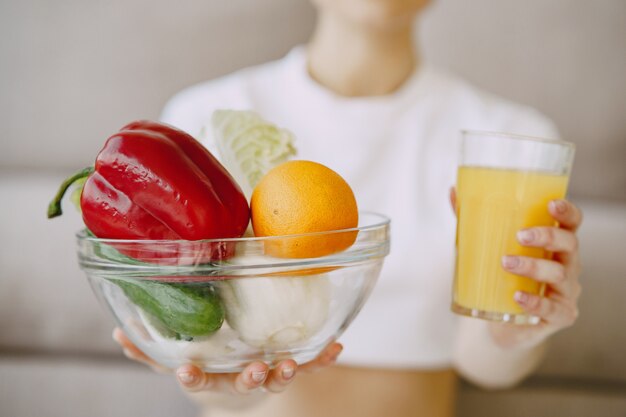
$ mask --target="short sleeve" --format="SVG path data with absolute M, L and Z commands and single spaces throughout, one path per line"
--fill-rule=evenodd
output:
M 187 132 L 202 143 L 210 152 L 219 157 L 216 144 L 212 134 L 211 123 L 211 118 L 214 111 L 220 109 L 245 109 L 250 107 L 249 77 L 257 72 L 255 68 L 242 70 L 223 77 L 201 83 L 187 88 L 174 95 L 165 105 L 160 117 L 161 121 Z
M 560 139 L 560 135 L 556 126 L 550 119 L 535 109 L 528 107 L 521 107 L 516 111 L 512 111 L 510 115 L 504 121 L 503 131 L 546 139 L 551 139 L 556 140 Z
M 163 122 L 173 126 L 186 132 L 201 142 L 212 154 L 219 158 L 217 147 L 212 135 L 211 124 L 211 118 L 213 111 L 219 108 L 220 104 L 225 102 L 216 91 L 215 85 L 219 86 L 219 80 L 215 80 L 207 83 L 197 85 L 183 90 L 175 95 L 166 103 L 159 119 Z
M 159 119 L 163 122 L 171 125 L 188 133 L 197 138 L 204 124 L 211 115 L 207 114 L 203 118 L 202 111 L 203 107 L 201 98 L 199 96 L 198 87 L 193 87 L 182 91 L 173 96 L 165 105 Z

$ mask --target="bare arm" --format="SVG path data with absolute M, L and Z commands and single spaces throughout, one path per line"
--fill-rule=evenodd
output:
M 496 343 L 490 329 L 490 322 L 462 317 L 459 325 L 457 341 L 454 353 L 454 366 L 458 373 L 467 380 L 481 387 L 488 389 L 508 388 L 516 384 L 532 372 L 540 362 L 545 352 L 546 342 L 529 342 L 518 346 L 504 347 Z

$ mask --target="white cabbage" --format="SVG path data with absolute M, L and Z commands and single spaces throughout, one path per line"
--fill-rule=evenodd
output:
M 218 283 L 218 289 L 226 310 L 226 320 L 231 327 L 239 332 L 241 339 L 249 345 L 260 348 L 285 349 L 300 345 L 316 334 L 324 325 L 328 316 L 331 288 L 327 276 L 319 275 L 315 276 L 283 277 L 261 277 L 239 278 Z
M 300 345 L 305 342 L 323 327 L 329 314 L 331 294 L 331 285 L 327 276 L 322 274 L 309 276 L 245 277 L 222 281 L 215 284 L 226 309 L 226 320 L 231 329 L 236 330 L 243 341 L 252 346 L 259 348 L 284 349 Z M 249 199 L 261 178 L 270 170 L 288 160 L 296 154 L 295 138 L 292 133 L 264 120 L 256 113 L 251 111 L 217 110 L 212 115 L 210 130 L 205 126 L 203 135 L 206 141 L 211 131 L 222 163 L 235 179 Z M 249 265 L 255 255 L 257 264 L 272 263 L 271 257 L 240 253 L 228 262 L 234 264 Z M 263 275 L 274 271 L 269 267 L 254 272 Z M 237 270 L 242 274 L 247 272 L 243 270 Z
M 272 168 L 286 161 L 297 153 L 294 144 L 295 138 L 292 133 L 262 119 L 257 113 L 251 111 L 217 110 L 212 114 L 211 127 L 205 126 L 201 134 L 201 140 L 207 140 L 208 136 L 212 131 L 214 142 L 218 149 L 221 161 L 243 190 L 249 200 L 253 190 L 261 178 Z

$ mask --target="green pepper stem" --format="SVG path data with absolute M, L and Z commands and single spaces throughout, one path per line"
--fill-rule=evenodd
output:
M 61 185 L 57 193 L 53 199 L 48 206 L 47 215 L 48 218 L 53 218 L 62 215 L 61 201 L 67 190 L 70 186 L 78 180 L 90 176 L 94 171 L 94 167 L 87 167 L 74 174 L 65 180 Z

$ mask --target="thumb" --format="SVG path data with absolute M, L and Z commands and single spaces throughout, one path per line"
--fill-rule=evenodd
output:
M 457 207 L 456 205 L 457 201 L 456 194 L 456 189 L 455 187 L 451 187 L 449 193 L 449 197 L 451 205 L 452 208 L 456 216 Z

